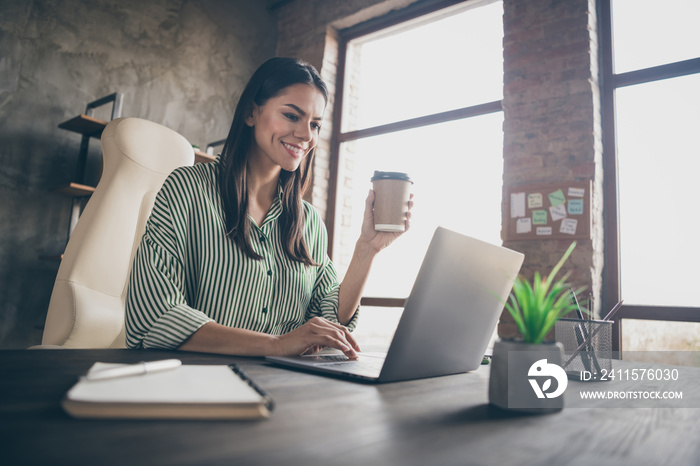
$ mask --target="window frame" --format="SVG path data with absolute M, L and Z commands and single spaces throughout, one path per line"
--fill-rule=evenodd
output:
M 471 4 L 468 9 L 498 0 L 442 0 L 433 3 L 410 6 L 400 11 L 386 15 L 338 32 L 338 56 L 336 82 L 336 93 L 333 111 L 333 126 L 331 138 L 331 151 L 328 201 L 326 219 L 329 240 L 328 253 L 333 258 L 334 241 L 338 192 L 338 184 L 341 144 L 351 141 L 416 128 L 499 112 L 503 111 L 502 100 L 494 101 L 394 122 L 357 130 L 342 132 L 343 106 L 348 45 L 351 41 L 454 6 Z M 378 307 L 404 307 L 405 298 L 389 297 L 362 297 L 360 305 Z
M 598 9 L 600 22 L 601 90 L 601 103 L 603 131 L 603 151 L 605 228 L 604 229 L 605 252 L 603 304 L 605 309 L 609 309 L 621 299 L 620 241 L 619 230 L 619 195 L 616 127 L 615 92 L 619 88 L 700 73 L 700 57 L 619 73 L 614 72 L 612 17 L 612 0 L 598 0 Z M 628 318 L 647 320 L 660 320 L 700 322 L 700 307 L 653 306 L 641 305 L 623 305 L 615 317 L 613 327 L 613 351 L 621 351 L 622 331 L 621 319 Z

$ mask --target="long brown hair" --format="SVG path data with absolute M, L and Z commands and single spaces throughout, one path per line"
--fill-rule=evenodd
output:
M 251 221 L 248 215 L 248 190 L 247 173 L 248 157 L 253 138 L 253 129 L 246 124 L 246 118 L 252 114 L 255 105 L 262 106 L 270 99 L 282 93 L 287 87 L 297 84 L 307 84 L 317 88 L 328 103 L 328 91 L 326 85 L 314 67 L 307 63 L 298 59 L 276 57 L 268 60 L 257 69 L 246 86 L 239 100 L 228 136 L 222 151 L 219 174 L 219 188 L 222 199 L 227 234 L 251 259 L 262 260 L 261 256 L 254 251 L 250 241 Z M 315 150 L 313 148 L 294 172 L 282 170 L 279 178 L 282 189 L 282 212 L 279 219 L 283 245 L 288 258 L 308 265 L 316 265 L 303 238 L 304 216 L 302 198 L 311 180 L 310 176 Z

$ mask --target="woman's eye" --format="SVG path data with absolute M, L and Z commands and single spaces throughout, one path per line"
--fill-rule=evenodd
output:
M 317 123 L 312 123 L 311 125 L 314 130 L 318 132 L 320 132 L 321 128 L 321 125 Z
M 290 113 L 284 113 L 285 117 L 289 119 L 291 121 L 295 122 L 299 120 L 299 118 L 296 114 Z

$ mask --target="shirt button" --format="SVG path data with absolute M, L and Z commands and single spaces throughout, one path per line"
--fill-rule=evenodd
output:
M 266 314 L 268 310 L 266 307 L 262 309 L 263 314 Z
M 266 239 L 264 235 L 260 235 L 260 241 L 263 242 L 266 240 Z
M 268 270 L 267 273 L 268 276 L 272 276 L 273 273 L 272 270 Z

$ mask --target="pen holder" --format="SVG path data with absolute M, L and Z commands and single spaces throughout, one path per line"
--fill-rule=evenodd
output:
M 609 380 L 608 376 L 612 369 L 612 321 L 570 319 L 562 318 L 555 324 L 555 339 L 564 346 L 563 368 L 566 372 L 569 379 L 586 382 Z

